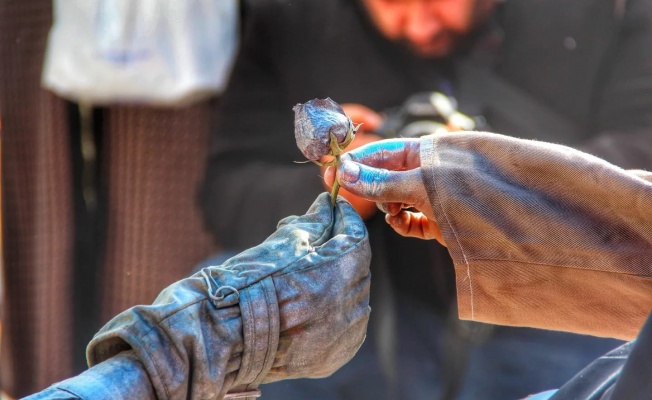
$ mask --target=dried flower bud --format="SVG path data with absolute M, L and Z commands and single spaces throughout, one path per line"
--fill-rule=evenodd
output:
M 298 104 L 292 109 L 295 113 L 295 136 L 297 145 L 305 157 L 310 160 L 315 161 L 326 155 L 336 155 L 331 146 L 331 135 L 335 138 L 342 149 L 348 145 L 352 139 L 355 129 L 352 122 L 345 114 L 341 106 L 329 98 L 324 99 L 314 99 L 302 104 Z

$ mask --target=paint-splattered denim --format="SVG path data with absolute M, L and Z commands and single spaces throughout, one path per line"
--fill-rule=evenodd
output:
M 276 232 L 260 245 L 237 255 L 219 266 L 210 267 L 165 289 L 151 306 L 136 306 L 118 315 L 98 332 L 86 350 L 91 369 L 78 377 L 55 385 L 30 399 L 105 399 L 109 387 L 110 399 L 220 399 L 230 392 L 251 392 L 261 383 L 291 378 L 328 376 L 351 359 L 364 340 L 369 313 L 370 252 L 366 228 L 360 218 L 349 204 L 340 199 L 334 211 L 327 193 L 319 196 L 305 215 L 288 217 L 281 221 Z

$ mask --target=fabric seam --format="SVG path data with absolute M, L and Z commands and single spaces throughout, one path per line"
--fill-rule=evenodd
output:
M 467 275 L 469 282 L 469 288 L 471 311 L 471 320 L 474 320 L 474 301 L 473 284 L 470 264 L 454 226 L 451 223 L 446 211 L 443 206 L 438 188 L 439 181 L 436 179 L 435 168 L 429 168 L 429 172 L 434 183 L 434 189 L 440 209 L 443 213 L 446 220 L 454 236 L 458 246 L 462 254 L 465 263 L 467 267 Z M 433 136 L 431 142 L 433 153 L 435 152 L 436 140 Z
M 470 262 L 484 261 L 495 262 L 507 262 L 531 265 L 537 265 L 551 267 L 579 270 L 613 274 L 630 276 L 642 278 L 646 280 L 652 280 L 652 277 L 644 275 L 622 272 L 617 272 L 599 269 L 587 268 L 554 264 L 544 263 L 530 262 L 511 259 L 493 258 L 473 258 L 468 260 Z M 464 264 L 458 263 L 453 266 L 468 265 L 466 258 Z

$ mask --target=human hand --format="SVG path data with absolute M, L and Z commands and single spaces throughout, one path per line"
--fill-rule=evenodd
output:
M 304 215 L 288 217 L 280 221 L 276 231 L 262 243 L 231 258 L 221 265 L 204 268 L 199 273 L 175 283 L 163 291 L 151 306 L 136 306 L 118 315 L 95 336 L 87 351 L 89 363 L 95 365 L 126 350 L 132 349 L 145 368 L 159 398 L 188 398 L 199 392 L 216 399 L 231 389 L 236 391 L 254 389 L 261 383 L 294 378 L 328 376 L 351 359 L 364 341 L 369 314 L 370 261 L 371 255 L 367 231 L 362 220 L 349 203 L 340 198 L 333 209 L 328 193 L 322 193 Z
M 336 177 L 342 188 L 355 195 L 376 202 L 379 208 L 386 213 L 386 220 L 396 232 L 404 236 L 438 240 L 441 244 L 445 244 L 430 204 L 422 178 L 419 139 L 390 139 L 369 144 L 349 152 L 341 158 L 342 163 L 339 169 L 329 168 L 324 174 L 325 183 L 330 186 Z M 407 210 L 411 208 L 415 209 L 419 212 Z
M 338 199 L 334 211 L 331 205 L 329 195 L 324 193 L 318 197 L 305 215 L 289 217 L 279 222 L 278 230 L 262 244 L 266 251 L 272 250 L 277 264 L 286 264 L 273 277 L 278 301 L 281 324 L 277 360 L 264 382 L 301 377 L 324 377 L 330 375 L 352 358 L 364 341 L 370 310 L 369 306 L 370 274 L 369 268 L 371 253 L 366 227 L 356 211 L 344 200 Z M 278 247 L 287 249 L 285 254 L 278 254 Z
M 376 141 L 381 140 L 381 137 L 373 133 L 381 124 L 383 120 L 380 114 L 365 106 L 360 104 L 350 103 L 340 105 L 347 116 L 352 120 L 355 125 L 361 125 L 356 134 L 354 140 L 348 145 L 345 151 L 346 152 Z M 376 203 L 355 195 L 341 187 L 339 194 L 348 200 L 361 217 L 366 220 L 373 216 L 377 210 Z M 323 175 L 328 167 L 325 166 L 321 168 Z M 326 156 L 320 161 L 328 161 Z M 330 191 L 330 186 L 324 185 Z

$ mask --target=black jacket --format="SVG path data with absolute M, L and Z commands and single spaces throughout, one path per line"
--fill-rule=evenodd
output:
M 280 219 L 291 214 L 302 214 L 323 188 L 319 170 L 315 165 L 293 163 L 304 159 L 295 145 L 292 106 L 310 99 L 330 97 L 339 103 L 360 103 L 379 111 L 402 104 L 410 94 L 450 87 L 463 109 L 483 114 L 493 131 L 523 137 L 537 137 L 578 147 L 627 168 L 652 168 L 652 0 L 548 0 L 544 1 L 510 0 L 501 5 L 487 31 L 503 35 L 498 47 L 493 34 L 476 33 L 463 51 L 444 61 L 425 60 L 386 40 L 377 32 L 356 0 L 252 0 L 243 2 L 243 40 L 229 86 L 220 103 L 217 128 L 212 134 L 210 159 L 199 197 L 207 225 L 220 245 L 230 249 L 241 249 L 257 244 L 270 234 Z M 399 294 L 415 298 L 439 310 L 446 310 L 455 290 L 451 263 L 447 251 L 433 243 L 400 238 L 378 216 L 368 221 L 373 256 L 372 263 L 373 279 L 379 279 L 379 271 L 389 271 L 391 283 Z M 531 107 L 513 108 L 513 103 L 481 90 L 490 86 L 471 79 L 461 71 L 460 65 L 469 65 L 487 73 L 493 83 L 526 100 Z M 539 136 L 550 130 L 541 115 L 553 115 L 569 129 L 555 131 L 555 138 Z
M 340 103 L 360 103 L 379 111 L 398 105 L 415 92 L 441 89 L 443 82 L 452 82 L 454 88 L 461 87 L 455 65 L 465 54 L 444 62 L 419 59 L 403 49 L 383 39 L 371 24 L 357 2 L 352 0 L 257 0 L 244 2 L 243 40 L 230 83 L 221 103 L 217 127 L 212 135 L 211 155 L 200 197 L 206 221 L 219 243 L 228 248 L 245 248 L 260 242 L 273 231 L 277 221 L 287 215 L 302 213 L 323 188 L 316 166 L 293 163 L 304 159 L 294 143 L 292 106 L 313 98 L 330 97 Z M 480 67 L 489 70 L 510 86 L 567 121 L 574 129 L 573 137 L 556 140 L 596 154 L 626 168 L 646 168 L 652 164 L 652 4 L 649 0 L 612 1 L 582 0 L 570 2 L 562 0 L 537 1 L 511 0 L 502 5 L 494 20 L 504 35 L 502 46 L 474 52 L 490 54 L 489 61 L 473 56 L 471 62 L 481 59 Z M 531 115 L 500 106 L 500 99 L 477 105 L 493 131 L 524 137 L 536 136 L 536 132 L 527 132 Z

